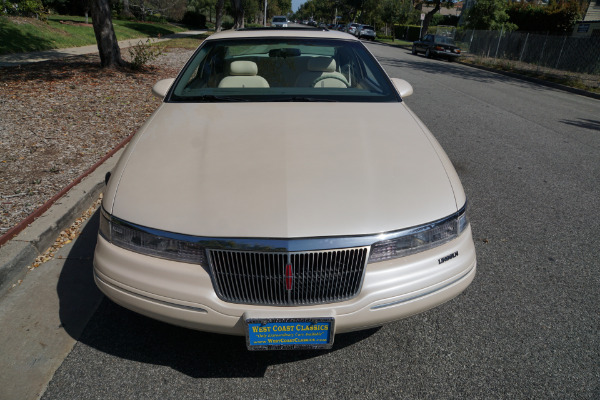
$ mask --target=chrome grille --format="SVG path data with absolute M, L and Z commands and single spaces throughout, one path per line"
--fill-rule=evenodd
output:
M 285 305 L 319 304 L 343 301 L 354 297 L 360 289 L 368 254 L 366 247 L 348 249 L 301 252 L 252 252 L 228 250 L 208 250 L 210 266 L 217 295 L 224 301 L 258 305 Z

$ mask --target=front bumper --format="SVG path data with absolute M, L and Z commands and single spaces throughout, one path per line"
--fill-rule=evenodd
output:
M 362 288 L 357 296 L 344 302 L 306 306 L 261 306 L 227 303 L 218 298 L 213 288 L 209 271 L 199 265 L 171 261 L 143 255 L 114 246 L 99 236 L 94 259 L 94 275 L 96 283 L 103 293 L 118 304 L 141 314 L 172 324 L 198 330 L 225 334 L 244 335 L 245 320 L 249 318 L 292 318 L 335 317 L 335 334 L 374 327 L 424 311 L 450 300 L 462 292 L 473 280 L 476 269 L 476 259 L 470 226 L 457 239 L 428 251 L 392 260 L 367 265 Z M 448 254 L 459 254 L 440 263 Z

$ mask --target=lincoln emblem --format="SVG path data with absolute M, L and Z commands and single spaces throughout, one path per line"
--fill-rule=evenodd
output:
M 292 272 L 293 274 L 292 266 L 291 264 L 287 264 L 286 267 L 285 276 L 286 286 L 286 290 L 290 291 L 292 290 L 293 278 Z

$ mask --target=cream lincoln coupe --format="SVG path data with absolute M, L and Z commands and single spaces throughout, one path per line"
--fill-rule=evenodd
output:
M 374 327 L 430 309 L 457 296 L 472 282 L 476 269 L 476 255 L 466 211 L 466 196 L 452 164 L 433 136 L 403 100 L 413 92 L 409 82 L 389 78 L 361 41 L 343 32 L 306 29 L 261 29 L 221 32 L 206 39 L 176 78 L 157 82 L 152 91 L 164 101 L 129 144 L 107 182 L 102 208 L 99 237 L 94 260 L 95 283 L 110 299 L 134 311 L 165 322 L 204 331 L 245 336 L 248 349 L 331 348 L 335 334 Z

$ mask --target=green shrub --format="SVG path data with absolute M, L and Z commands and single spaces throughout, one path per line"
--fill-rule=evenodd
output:
M 181 21 L 184 25 L 195 28 L 206 28 L 206 17 L 205 15 L 195 11 L 186 11 Z
M 417 25 L 395 25 L 394 30 L 395 38 L 404 40 L 409 41 L 415 41 L 419 39 L 420 35 L 421 27 Z
M 157 13 L 158 14 L 147 15 L 146 17 L 146 21 L 149 22 L 162 23 L 166 23 L 167 21 L 167 19 L 163 16 L 161 14 Z
M 510 22 L 518 26 L 518 30 L 532 32 L 543 32 L 560 33 L 571 32 L 576 21 L 580 19 L 582 11 L 578 2 L 571 0 L 569 1 L 552 3 L 547 6 L 528 4 L 513 3 L 508 7 L 507 12 L 510 18 Z
M 147 39 L 145 43 L 141 40 L 135 45 L 129 48 L 129 54 L 131 58 L 131 65 L 132 69 L 137 70 L 141 69 L 149 62 L 154 60 L 164 53 L 163 47 L 159 45 L 152 45 L 151 39 Z
M 27 17 L 34 17 L 39 18 L 43 20 L 47 20 L 47 14 L 45 11 L 43 4 L 41 0 L 19 0 L 17 1 L 10 1 L 4 2 L 0 7 L 0 15 L 15 15 Z
M 432 19 L 430 26 L 444 25 L 445 26 L 457 26 L 459 21 L 459 16 L 453 15 L 449 15 L 435 14 Z

